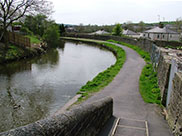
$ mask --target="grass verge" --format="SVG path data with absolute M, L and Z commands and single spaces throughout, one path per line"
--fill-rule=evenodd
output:
M 129 44 L 122 42 L 111 40 L 107 40 L 110 42 L 112 42 L 120 44 L 128 47 L 133 49 L 134 50 L 145 60 L 146 64 L 144 67 L 140 76 L 139 85 L 140 92 L 142 97 L 145 102 L 150 103 L 155 103 L 161 105 L 160 88 L 159 90 L 157 78 L 157 74 L 158 73 L 154 72 L 153 67 L 150 61 L 150 57 L 149 53 L 148 53 L 144 51 L 140 48 L 134 45 Z
M 126 56 L 124 50 L 121 48 L 112 44 L 107 43 L 103 42 L 93 41 L 95 40 L 77 39 L 80 41 L 89 42 L 93 42 L 99 44 L 101 44 L 106 47 L 111 49 L 112 50 L 116 53 L 116 60 L 115 64 L 111 66 L 104 71 L 100 73 L 94 78 L 90 81 L 89 81 L 83 86 L 81 88 L 78 92 L 77 94 L 81 94 L 81 96 L 78 100 L 78 102 L 80 102 L 87 99 L 88 98 L 94 93 L 97 92 L 109 84 L 114 78 L 118 73 L 122 67 L 126 59 Z M 72 40 L 74 40 L 73 38 Z
M 30 38 L 30 42 L 33 44 L 38 44 L 42 42 L 35 36 L 33 35 L 27 35 L 24 37 L 26 37 Z

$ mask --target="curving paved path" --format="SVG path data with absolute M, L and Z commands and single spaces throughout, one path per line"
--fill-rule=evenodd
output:
M 119 73 L 111 83 L 101 91 L 97 93 L 82 104 L 89 103 L 95 101 L 104 97 L 110 96 L 113 98 L 114 104 L 113 112 L 113 116 L 117 118 L 131 119 L 138 120 L 146 120 L 148 123 L 149 131 L 149 135 L 152 136 L 172 136 L 172 135 L 167 124 L 167 123 L 160 114 L 159 110 L 160 109 L 156 106 L 152 104 L 148 104 L 144 102 L 139 92 L 139 78 L 143 67 L 144 67 L 145 63 L 143 59 L 133 50 L 127 47 L 118 44 L 114 44 L 121 47 L 125 50 L 127 57 L 126 61 Z M 138 131 L 131 132 L 133 131 L 123 131 L 120 133 L 119 131 L 117 136 L 121 135 L 124 136 L 143 136 L 140 134 L 136 132 Z M 107 127 L 103 129 L 103 132 L 99 135 L 104 135 L 104 136 L 108 135 L 109 131 L 110 131 L 108 125 L 113 126 L 112 122 L 109 122 Z M 125 134 L 121 134 L 122 132 L 126 132 Z M 137 124 L 139 123 L 134 122 Z

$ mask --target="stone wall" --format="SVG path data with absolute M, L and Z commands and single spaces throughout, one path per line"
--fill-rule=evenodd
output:
M 181 47 L 182 47 L 182 42 L 174 41 L 153 41 L 146 39 L 142 38 L 136 39 L 129 37 L 122 37 L 107 35 L 93 35 L 78 33 L 69 33 L 65 34 L 65 36 L 70 37 L 74 37 L 87 38 L 92 39 L 103 40 L 107 40 L 112 39 L 118 41 L 122 41 L 128 43 L 129 41 L 129 43 L 145 47 L 142 49 L 147 49 L 149 44 L 155 44 L 159 47 L 169 47 L 169 46 L 174 48 Z M 147 48 L 145 48 L 146 46 Z
M 173 81 L 173 88 L 172 86 L 173 92 L 172 90 L 170 102 L 168 108 L 168 120 L 169 124 L 172 129 L 174 134 L 177 136 L 181 136 L 182 134 L 182 74 L 181 72 L 177 72 L 179 73 L 176 73 L 174 78 Z
M 168 57 L 166 55 L 162 54 L 159 59 L 159 61 L 158 65 L 157 70 L 158 83 L 161 93 L 162 103 L 165 107 L 166 106 L 166 102 L 168 89 L 169 77 L 170 73 L 170 69 L 171 65 L 170 63 L 171 59 L 168 59 Z
M 15 136 L 53 136 L 51 135 L 58 136 L 94 136 L 98 134 L 108 120 L 112 115 L 113 111 L 113 99 L 108 97 L 99 101 L 90 104 L 77 106 L 72 109 L 71 110 L 59 115 L 53 116 L 43 120 L 38 121 L 32 124 L 14 129 L 3 133 L 0 133 L 0 136 L 10 136 L 8 135 Z

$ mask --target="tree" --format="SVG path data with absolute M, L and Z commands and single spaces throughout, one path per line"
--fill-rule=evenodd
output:
M 181 18 L 177 18 L 175 23 L 177 31 L 180 33 L 181 32 L 182 24 L 182 18 L 180 17 Z
M 59 42 L 60 35 L 59 30 L 59 26 L 55 24 L 50 25 L 47 29 L 46 29 L 44 33 L 43 38 L 47 43 L 48 45 L 53 47 L 57 45 Z
M 60 34 L 64 34 L 66 32 L 64 24 L 60 24 L 59 27 Z
M 13 22 L 18 20 L 24 16 L 24 15 L 31 14 L 38 14 L 36 13 L 48 14 L 52 13 L 51 7 L 52 9 L 51 3 L 45 0 L 0 0 L 0 23 L 2 31 L 0 37 L 0 41 L 5 34 L 6 36 L 8 26 L 10 26 Z M 4 38 L 6 40 L 4 41 L 6 44 L 7 40 L 8 39 Z
M 123 27 L 126 31 L 128 29 L 134 31 L 134 25 L 131 21 L 127 21 L 127 22 L 123 24 Z
M 165 25 L 161 22 L 159 22 L 159 28 L 163 28 L 164 26 Z
M 145 29 L 145 23 L 142 21 L 140 21 L 138 25 L 139 26 L 138 30 L 139 32 L 143 32 Z
M 48 18 L 46 15 L 38 14 L 35 16 L 30 15 L 26 16 L 24 23 L 24 27 L 26 27 L 35 34 L 41 36 L 43 36 L 45 30 L 48 26 L 49 25 L 48 21 L 47 17 Z
M 83 24 L 81 22 L 78 27 L 77 25 L 77 30 L 79 33 L 83 33 L 84 32 L 84 28 L 85 28 Z
M 118 25 L 117 23 L 113 29 L 113 35 L 120 36 L 122 35 L 122 31 L 123 31 L 121 26 L 122 25 L 118 23 Z

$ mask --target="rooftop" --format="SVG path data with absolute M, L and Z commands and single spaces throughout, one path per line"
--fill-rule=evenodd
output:
M 161 28 L 159 27 L 155 27 L 155 28 L 145 31 L 145 33 L 164 33 L 173 34 L 177 34 L 177 32 L 171 30 L 165 27 Z
M 108 34 L 110 33 L 103 30 L 99 30 L 90 34 L 94 35 L 95 34 L 100 35 L 104 34 Z
M 126 35 L 136 35 L 138 34 L 132 31 L 127 29 L 128 30 L 123 30 L 123 34 Z

